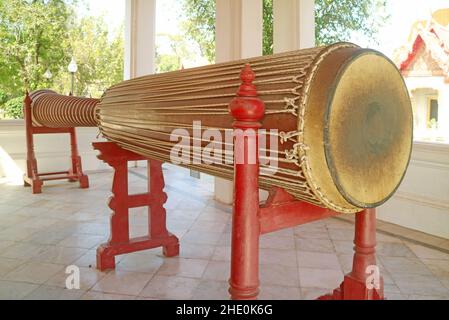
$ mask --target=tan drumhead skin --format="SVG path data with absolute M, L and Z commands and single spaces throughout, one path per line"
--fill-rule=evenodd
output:
M 390 198 L 398 187 L 403 178 L 409 162 L 412 146 L 413 124 L 411 103 L 406 86 L 400 73 L 390 60 L 378 52 L 354 47 L 347 47 L 332 52 L 324 59 L 314 75 L 310 89 L 305 117 L 304 143 L 315 147 L 322 137 L 321 150 L 310 150 L 307 154 L 309 169 L 308 177 L 316 185 L 320 186 L 320 193 L 325 195 L 326 201 L 350 211 L 359 211 L 363 208 L 377 207 Z

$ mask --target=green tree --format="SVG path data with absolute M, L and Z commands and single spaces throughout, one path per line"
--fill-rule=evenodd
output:
M 273 0 L 263 0 L 263 45 L 262 43 L 263 49 L 263 55 L 269 55 L 273 53 Z
M 5 103 L 2 107 L 5 118 L 12 119 L 19 119 L 23 118 L 23 97 L 20 97 L 20 96 L 15 98 L 11 99 Z
M 340 41 L 347 41 L 353 32 L 357 32 L 374 39 L 376 33 L 387 17 L 381 9 L 386 7 L 386 0 L 316 0 L 316 39 L 317 45 L 324 45 Z M 191 39 L 197 42 L 202 52 L 211 63 L 214 59 L 215 55 L 215 0 L 185 0 L 183 9 L 184 9 L 186 20 L 183 26 L 186 33 Z M 273 50 L 273 0 L 263 0 L 263 17 L 264 21 L 263 36 L 263 54 L 271 54 Z
M 77 0 L 0 0 L 0 106 L 5 116 L 14 118 L 21 115 L 22 109 L 16 97 L 23 99 L 24 92 L 45 88 L 53 89 L 66 95 L 70 90 L 70 75 L 66 69 L 72 57 L 76 58 L 79 70 L 76 74 L 76 87 L 75 94 L 99 97 L 105 89 L 123 79 L 124 44 L 123 27 L 114 34 L 110 34 L 107 26 L 102 17 L 87 17 L 80 19 L 76 17 L 74 9 Z M 51 71 L 53 78 L 45 79 L 44 74 L 47 69 Z M 11 99 L 15 100 L 9 104 L 5 102 Z
M 213 62 L 215 58 L 215 0 L 184 0 L 183 9 L 185 16 L 185 20 L 182 24 L 182 27 L 186 34 L 193 40 L 198 43 L 200 49 L 203 56 L 206 57 L 209 62 Z
M 376 41 L 376 33 L 383 24 L 389 17 L 384 10 L 386 6 L 386 0 L 316 0 L 316 40 L 318 45 L 325 45 L 340 41 L 347 41 L 354 32 L 361 34 Z
M 58 74 L 54 82 L 54 88 L 59 92 L 67 94 L 71 89 L 71 76 L 66 70 L 71 58 L 74 57 L 78 66 L 78 70 L 75 76 L 76 78 L 74 95 L 100 97 L 106 88 L 123 80 L 124 50 L 124 43 L 123 26 L 113 35 L 110 34 L 103 17 L 96 17 L 88 16 L 76 21 L 74 25 L 68 32 L 66 43 L 61 45 L 67 48 L 67 55 L 64 64 L 61 65 L 62 70 Z
M 41 87 L 47 82 L 43 75 L 48 67 L 54 75 L 59 72 L 59 67 L 66 57 L 65 48 L 61 44 L 61 40 L 67 37 L 71 17 L 73 13 L 71 5 L 75 1 L 49 0 L 0 0 L 0 43 L 1 47 L 0 56 L 0 90 L 12 97 L 23 94 L 24 90 L 33 90 Z
M 183 59 L 188 60 L 193 58 L 192 53 L 189 49 L 189 44 L 184 37 L 178 35 L 174 35 L 165 33 L 161 33 L 156 36 L 160 39 L 164 37 L 168 46 L 163 53 L 159 45 L 156 49 L 156 72 L 159 73 L 173 71 L 181 69 L 183 65 Z

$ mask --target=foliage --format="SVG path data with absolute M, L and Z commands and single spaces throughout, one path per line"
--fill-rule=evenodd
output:
M 162 33 L 158 34 L 158 38 L 164 37 L 168 39 L 169 48 L 163 51 L 160 47 L 156 47 L 156 73 L 159 73 L 172 71 L 179 70 L 183 67 L 183 63 L 182 59 L 188 60 L 193 58 L 190 50 L 189 49 L 189 44 L 186 39 L 179 35 L 175 35 L 169 34 Z
M 269 55 L 273 54 L 273 0 L 263 0 L 263 42 L 262 46 L 263 50 L 263 55 Z
M 17 97 L 8 101 L 2 106 L 3 112 L 5 117 L 11 119 L 19 119 L 23 118 L 23 97 Z
M 43 86 L 45 82 L 43 75 L 48 67 L 54 73 L 59 72 L 58 67 L 65 59 L 65 50 L 60 41 L 66 38 L 73 11 L 69 5 L 74 1 L 50 0 L 0 0 L 0 41 L 2 49 L 0 53 L 0 89 L 11 96 L 23 95 L 24 90 L 34 90 Z
M 381 11 L 386 7 L 386 0 L 316 0 L 316 41 L 318 45 L 322 45 L 329 44 L 340 41 L 347 41 L 353 32 L 357 32 L 375 40 L 375 36 L 379 28 L 385 21 L 389 17 Z
M 156 73 L 160 73 L 173 71 L 181 69 L 181 66 L 179 57 L 175 55 L 171 54 L 158 54 L 156 51 Z
M 1 105 L 5 103 L 8 99 L 8 98 L 7 94 L 1 91 L 0 92 L 0 108 L 1 106 Z
M 182 28 L 187 35 L 198 44 L 202 54 L 209 62 L 213 62 L 215 58 L 215 4 L 215 0 L 184 0 L 183 11 L 185 14 L 185 20 L 182 24 Z
M 382 8 L 386 7 L 386 0 L 316 0 L 316 39 L 317 45 L 322 45 L 340 41 L 347 41 L 354 32 L 360 33 L 368 37 L 373 38 L 381 25 L 389 17 L 382 13 Z M 185 0 L 184 6 L 184 10 L 187 20 L 184 24 L 184 30 L 189 37 L 198 43 L 203 53 L 209 61 L 213 61 L 215 54 L 215 0 Z M 264 21 L 263 36 L 263 54 L 271 54 L 273 45 L 273 0 L 263 0 L 263 17 Z
M 79 0 L 0 0 L 0 91 L 9 99 L 16 97 L 23 99 L 24 92 L 45 88 L 50 88 L 67 95 L 70 91 L 71 77 L 66 68 L 73 56 L 78 63 L 78 71 L 76 75 L 76 89 L 74 94 L 100 97 L 104 89 L 122 80 L 123 76 L 124 47 L 123 42 L 123 27 L 114 34 L 110 34 L 107 26 L 102 17 L 91 17 L 77 18 L 73 7 Z M 5 111 L 6 105 L 1 106 L 0 100 L 0 108 L 5 109 L 4 114 L 16 117 L 20 112 Z M 44 74 L 47 69 L 52 73 L 51 79 L 45 79 Z M 7 107 L 12 108 L 12 101 Z
M 61 66 L 63 70 L 55 79 L 55 90 L 59 92 L 68 93 L 71 89 L 71 76 L 66 70 L 72 56 L 76 59 L 78 70 L 75 76 L 75 95 L 86 96 L 93 96 L 97 97 L 101 96 L 105 89 L 123 80 L 124 49 L 123 36 L 123 26 L 111 41 L 108 28 L 102 17 L 85 17 L 76 22 L 75 27 L 70 29 L 68 34 L 67 49 L 68 54 L 65 63 Z

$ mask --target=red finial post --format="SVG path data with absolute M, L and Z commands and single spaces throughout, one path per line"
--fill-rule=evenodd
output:
M 232 231 L 231 266 L 231 277 L 229 281 L 230 286 L 229 290 L 232 299 L 256 299 L 259 292 L 259 244 L 260 228 L 258 215 L 259 209 L 259 189 L 258 182 L 259 170 L 257 129 L 261 127 L 260 121 L 263 117 L 265 109 L 263 101 L 257 97 L 257 90 L 253 83 L 255 75 L 248 63 L 242 71 L 240 75 L 242 82 L 236 97 L 230 102 L 229 109 L 234 119 L 234 199 Z

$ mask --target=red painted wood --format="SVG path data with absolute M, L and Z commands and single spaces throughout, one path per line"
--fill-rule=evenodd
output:
M 297 200 L 281 188 L 273 188 L 266 203 L 260 205 L 258 187 L 259 165 L 257 154 L 255 163 L 249 163 L 249 138 L 245 138 L 243 143 L 237 143 L 235 137 L 234 150 L 234 201 L 232 223 L 231 268 L 230 286 L 229 290 L 232 299 L 256 299 L 259 291 L 259 235 L 337 215 L 340 213 Z M 375 209 L 369 209 L 356 215 L 355 246 L 354 262 L 352 272 L 345 276 L 344 280 L 340 287 L 331 294 L 318 298 L 323 299 L 383 299 L 383 281 L 380 276 L 379 289 L 368 289 L 366 284 L 368 276 L 367 267 L 376 265 L 375 252 Z M 256 88 L 252 83 L 255 77 L 248 64 L 241 72 L 242 84 L 235 99 L 231 101 L 229 108 L 231 115 L 235 118 L 234 131 L 242 130 L 244 134 L 250 130 L 257 132 L 264 113 L 264 104 L 257 96 Z M 244 159 L 244 163 L 239 163 L 236 159 Z
M 32 114 L 31 107 L 32 101 L 27 91 L 24 101 L 24 112 L 26 132 L 27 158 L 27 172 L 25 173 L 23 178 L 25 186 L 31 186 L 33 194 L 41 193 L 43 182 L 46 181 L 60 180 L 79 181 L 80 188 L 88 188 L 89 186 L 88 176 L 83 173 L 82 169 L 81 158 L 78 152 L 75 128 L 57 128 L 35 127 L 32 122 Z M 60 172 L 53 172 L 39 173 L 34 148 L 34 134 L 59 134 L 61 133 L 66 133 L 70 135 L 71 147 L 71 167 L 68 171 Z
M 356 214 L 354 248 L 353 267 L 351 272 L 346 275 L 341 285 L 331 294 L 318 298 L 322 300 L 380 300 L 384 299 L 383 288 L 384 285 L 382 276 L 379 277 L 379 287 L 370 289 L 367 286 L 368 277 L 371 275 L 368 271 L 370 266 L 377 266 L 375 254 L 376 238 L 376 216 L 375 209 L 368 209 Z
M 112 142 L 93 143 L 93 148 L 100 151 L 98 158 L 109 164 L 114 170 L 114 175 L 112 189 L 113 194 L 109 201 L 109 206 L 113 211 L 110 222 L 110 237 L 107 243 L 100 245 L 97 249 L 97 268 L 100 270 L 115 269 L 115 256 L 122 254 L 160 247 L 163 247 L 164 256 L 171 257 L 179 255 L 179 243 L 178 238 L 167 231 L 166 226 L 166 212 L 163 206 L 167 199 L 167 195 L 163 190 L 165 186 L 162 169 L 162 162 L 155 160 L 148 160 L 148 193 L 128 195 L 128 161 L 147 160 L 144 157 L 123 149 Z M 143 237 L 134 238 L 130 238 L 129 231 L 129 208 L 148 206 L 148 235 Z
M 244 137 L 244 143 L 234 143 L 234 149 L 235 159 L 244 159 L 244 163 L 240 164 L 235 160 L 234 183 L 234 200 L 232 230 L 231 265 L 231 276 L 229 282 L 230 286 L 229 290 L 232 299 L 255 299 L 259 291 L 259 240 L 260 232 L 258 215 L 259 207 L 259 191 L 258 182 L 259 168 L 257 152 L 257 148 L 252 149 L 256 152 L 254 165 L 249 163 L 249 139 Z M 262 125 L 258 122 L 264 115 L 264 104 L 257 96 L 256 89 L 252 82 L 255 76 L 249 65 L 246 65 L 241 74 L 242 84 L 236 98 L 229 105 L 230 112 L 235 119 L 234 128 L 243 130 L 245 134 L 248 129 L 256 131 Z
M 339 213 L 328 209 L 319 207 L 309 203 L 297 200 L 281 188 L 274 188 L 270 191 L 270 195 L 266 203 L 260 207 L 259 215 L 260 225 L 260 232 L 263 234 L 311 222 L 329 217 L 338 215 Z

